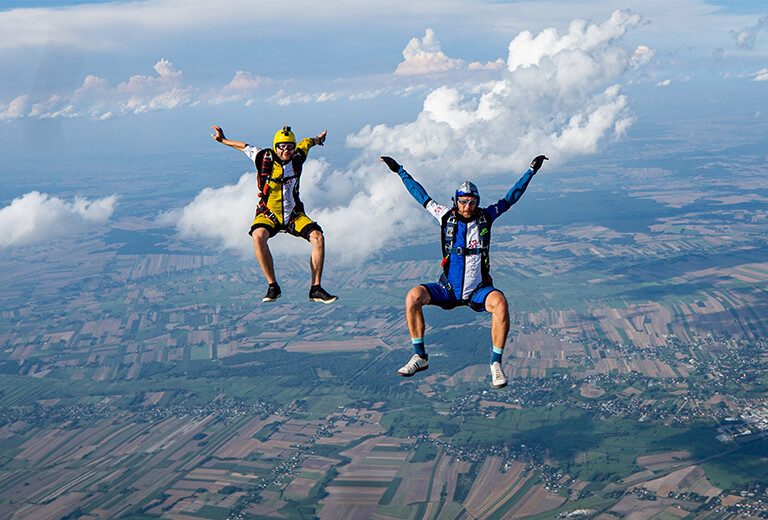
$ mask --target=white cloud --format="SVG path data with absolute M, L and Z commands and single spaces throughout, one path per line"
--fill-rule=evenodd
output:
M 0 209 L 0 246 L 4 247 L 27 244 L 79 232 L 90 226 L 106 222 L 112 216 L 118 197 L 111 196 L 91 201 L 83 198 L 76 197 L 73 202 L 67 202 L 56 197 L 51 197 L 44 193 L 33 191 L 13 200 L 10 205 Z
M 421 40 L 415 38 L 411 39 L 403 51 L 404 61 L 399 64 L 393 74 L 406 76 L 448 71 L 461 68 L 464 64 L 463 60 L 450 58 L 444 54 L 441 50 L 439 42 L 436 38 L 433 29 L 427 28 L 425 33 L 425 37 Z
M 754 77 L 754 81 L 768 81 L 768 68 L 764 68 L 757 72 L 751 75 L 755 76 Z
M 265 85 L 273 83 L 270 78 L 254 75 L 245 71 L 237 71 L 232 80 L 226 85 L 219 89 L 214 89 L 209 95 L 211 104 L 218 104 L 237 101 L 247 98 L 255 93 Z
M 506 69 L 501 80 L 463 85 L 451 84 L 430 90 L 416 119 L 395 126 L 369 125 L 347 138 L 347 145 L 360 150 L 359 156 L 346 171 L 331 170 L 323 160 L 308 160 L 302 180 L 302 196 L 309 216 L 318 221 L 326 233 L 328 255 L 350 261 L 362 259 L 415 226 L 429 225 L 429 219 L 408 196 L 399 178 L 377 160 L 380 155 L 394 156 L 437 198 L 452 191 L 455 184 L 467 177 L 479 182 L 502 173 L 507 176 L 511 187 L 535 155 L 545 153 L 553 159 L 544 168 L 548 170 L 572 157 L 596 152 L 603 141 L 623 135 L 634 121 L 618 82 L 631 65 L 631 54 L 620 45 L 620 37 L 641 21 L 639 16 L 617 10 L 604 24 L 592 25 L 576 20 L 562 37 L 555 29 L 546 29 L 537 36 L 523 32 L 510 43 Z M 215 212 L 197 199 L 215 200 L 215 206 L 227 210 L 227 220 L 203 225 L 199 231 L 184 236 L 202 235 L 217 239 L 223 246 L 241 249 L 251 243 L 241 235 L 256 205 L 255 187 L 244 197 L 243 177 L 237 186 L 205 191 L 183 211 L 190 212 L 189 227 L 198 225 Z M 292 241 L 275 245 L 287 254 L 300 241 Z M 488 202 L 503 196 L 504 192 L 485 195 Z M 235 220 L 229 209 L 241 207 Z M 312 149 L 313 157 L 322 156 L 322 149 Z
M 671 84 L 671 80 L 670 79 L 666 79 L 664 80 L 659 82 L 654 86 L 661 87 L 668 86 Z
M 299 103 L 320 103 L 332 101 L 343 98 L 343 93 L 340 91 L 313 93 L 303 93 L 287 94 L 282 90 L 281 90 L 269 99 L 274 102 L 279 106 L 286 106 Z
M 175 225 L 182 238 L 210 241 L 225 249 L 233 249 L 243 253 L 250 250 L 251 244 L 247 235 L 259 197 L 259 193 L 255 173 L 241 175 L 237 184 L 216 188 L 206 188 L 189 204 L 183 208 L 163 215 L 162 222 Z
M 631 62 L 634 67 L 638 67 L 644 65 L 648 63 L 652 60 L 654 56 L 656 51 L 652 50 L 648 47 L 644 45 L 639 45 L 635 50 L 631 58 Z
M 95 119 L 107 119 L 116 115 L 135 114 L 164 109 L 171 109 L 197 102 L 195 89 L 183 86 L 182 73 L 174 68 L 173 63 L 161 58 L 154 66 L 155 76 L 135 75 L 111 89 L 106 79 L 91 75 L 86 76 L 81 86 L 68 95 L 55 94 L 44 100 L 36 100 L 27 95 L 17 97 L 7 105 L 0 105 L 0 119 L 40 118 L 44 119 L 74 117 L 87 115 Z
M 468 65 L 468 70 L 501 70 L 505 68 L 506 63 L 501 57 L 495 61 L 486 63 L 485 64 L 478 62 L 473 62 Z
M 730 34 L 736 41 L 737 48 L 746 49 L 753 49 L 759 32 L 768 29 L 768 15 L 767 15 L 760 18 L 755 25 L 736 31 L 731 31 Z
M 23 95 L 15 98 L 7 104 L 0 104 L 0 120 L 11 120 L 25 117 L 29 110 L 31 104 L 29 95 Z

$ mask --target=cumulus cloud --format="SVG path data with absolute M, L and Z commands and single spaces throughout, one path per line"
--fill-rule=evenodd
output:
M 644 45 L 639 45 L 635 50 L 633 54 L 630 59 L 633 67 L 638 67 L 646 64 L 650 62 L 653 58 L 655 54 L 655 50 L 652 50 L 648 47 Z
M 394 73 L 396 75 L 401 75 L 405 76 L 449 71 L 450 70 L 461 68 L 464 64 L 463 60 L 459 59 L 450 58 L 441 51 L 440 45 L 432 28 L 426 28 L 425 37 L 421 40 L 415 38 L 411 39 L 403 51 L 404 61 L 399 64 Z
M 500 70 L 504 69 L 506 63 L 504 59 L 500 58 L 492 62 L 488 62 L 484 64 L 480 62 L 473 62 L 468 65 L 468 70 Z
M 323 161 L 308 161 L 302 180 L 302 196 L 310 216 L 319 222 L 326 232 L 328 252 L 352 261 L 367 257 L 390 240 L 429 220 L 409 198 L 401 183 L 377 158 L 381 155 L 394 155 L 439 202 L 458 182 L 468 177 L 478 182 L 504 174 L 511 187 L 536 154 L 545 153 L 553 159 L 548 168 L 575 156 L 597 152 L 602 142 L 624 135 L 633 120 L 619 80 L 632 66 L 632 53 L 621 46 L 620 37 L 641 22 L 639 15 L 617 10 L 606 22 L 592 25 L 576 19 L 564 35 L 552 27 L 537 34 L 522 32 L 510 42 L 501 80 L 435 87 L 427 94 L 421 111 L 415 120 L 396 125 L 369 125 L 347 138 L 347 146 L 360 150 L 357 159 L 345 170 L 333 170 Z M 243 218 L 247 222 L 251 215 L 216 227 L 221 245 L 242 243 Z M 210 212 L 195 201 L 182 211 L 190 211 L 189 225 Z M 252 188 L 246 205 L 252 213 L 257 199 Z M 215 204 L 228 209 L 234 205 L 224 196 Z M 243 199 L 233 190 L 230 195 L 238 206 Z M 504 192 L 486 195 L 489 202 L 503 196 Z M 423 41 L 413 45 L 413 51 L 424 48 Z M 321 155 L 323 149 L 312 149 L 312 156 Z M 205 191 L 200 196 L 208 199 L 213 193 Z M 428 32 L 425 41 L 437 42 Z M 226 195 L 224 187 L 215 193 Z
M 185 207 L 164 213 L 159 220 L 161 224 L 175 226 L 181 238 L 206 241 L 221 249 L 232 250 L 244 255 L 249 255 L 253 253 L 251 241 L 247 234 L 254 216 L 259 197 L 256 172 L 243 174 L 236 184 L 215 188 L 207 188 L 202 191 Z M 302 199 L 313 206 L 322 198 L 321 185 L 318 181 L 328 167 L 326 161 L 308 160 L 304 166 L 302 178 Z M 275 254 L 294 254 L 306 252 L 308 246 L 304 241 L 284 240 L 279 234 L 278 238 L 270 241 L 270 247 Z
M 275 102 L 279 106 L 286 106 L 299 103 L 320 103 L 332 101 L 343 98 L 344 96 L 342 92 L 338 91 L 314 93 L 300 93 L 288 94 L 282 89 L 268 100 Z
M 237 71 L 232 80 L 222 88 L 213 90 L 209 95 L 211 104 L 218 104 L 237 101 L 247 98 L 255 93 L 264 86 L 273 83 L 270 78 L 254 75 L 245 71 Z
M 207 188 L 200 192 L 192 202 L 183 208 L 164 214 L 161 218 L 161 222 L 174 225 L 182 238 L 209 241 L 224 249 L 230 249 L 248 252 L 250 243 L 246 235 L 259 197 L 259 192 L 255 173 L 243 174 L 237 183 L 219 188 Z
M 161 58 L 154 66 L 157 75 L 135 75 L 114 87 L 110 87 L 106 79 L 91 75 L 86 76 L 81 86 L 68 95 L 56 94 L 44 100 L 34 100 L 29 95 L 20 96 L 6 105 L 0 104 L 0 119 L 40 118 L 45 119 L 68 117 L 76 117 L 86 115 L 96 119 L 103 119 L 119 115 L 144 113 L 149 111 L 174 108 L 195 103 L 195 89 L 183 86 L 182 73 L 174 68 L 173 63 Z
M 671 84 L 671 80 L 670 79 L 666 79 L 657 83 L 656 84 L 655 86 L 659 87 L 668 86 Z
M 10 205 L 0 209 L 0 246 L 5 247 L 39 242 L 49 238 L 67 235 L 82 231 L 93 225 L 104 223 L 111 217 L 117 202 L 117 196 L 111 196 L 91 201 L 77 197 L 70 203 L 56 197 L 51 197 L 44 193 L 33 191 L 13 200 Z
M 754 78 L 754 81 L 768 81 L 768 68 L 765 68 L 753 74 Z
M 764 30 L 768 29 L 768 15 L 767 15 L 760 18 L 755 25 L 736 31 L 738 30 L 731 31 L 730 34 L 736 41 L 737 47 L 748 50 L 753 49 L 759 33 Z

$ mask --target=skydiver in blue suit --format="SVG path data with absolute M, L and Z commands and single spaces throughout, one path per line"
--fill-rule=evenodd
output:
M 529 168 L 504 197 L 494 204 L 483 208 L 479 207 L 480 196 L 477 187 L 470 181 L 463 181 L 455 192 L 452 206 L 442 205 L 433 200 L 422 186 L 394 159 L 384 156 L 380 158 L 391 170 L 399 175 L 410 194 L 440 222 L 443 259 L 443 270 L 439 282 L 418 285 L 410 290 L 406 297 L 406 317 L 414 352 L 409 362 L 398 370 L 398 376 L 409 377 L 428 368 L 428 358 L 424 345 L 425 323 L 422 310 L 423 305 L 436 305 L 447 310 L 466 305 L 478 312 L 486 311 L 492 314 L 492 354 L 490 367 L 492 388 L 501 388 L 507 385 L 507 379 L 501 366 L 502 356 L 510 326 L 507 300 L 503 293 L 492 285 L 490 274 L 489 252 L 491 224 L 521 198 L 532 178 L 548 158 L 542 154 L 533 159 Z

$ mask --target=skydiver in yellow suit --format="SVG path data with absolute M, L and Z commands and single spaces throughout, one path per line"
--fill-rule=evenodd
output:
M 272 149 L 260 149 L 240 141 L 227 139 L 220 126 L 211 126 L 214 131 L 211 135 L 216 141 L 243 152 L 253 161 L 257 170 L 260 198 L 255 217 L 249 232 L 253 240 L 255 255 L 269 285 L 263 302 L 275 302 L 281 295 L 281 289 L 276 280 L 273 258 L 266 242 L 280 231 L 309 240 L 312 247 L 310 258 L 311 284 L 309 299 L 314 302 L 329 303 L 336 301 L 338 297 L 330 294 L 320 287 L 324 260 L 324 237 L 321 227 L 304 214 L 304 207 L 299 197 L 299 183 L 303 164 L 311 147 L 324 144 L 326 134 L 325 130 L 315 137 L 302 139 L 298 144 L 290 127 L 286 126 L 276 133 Z

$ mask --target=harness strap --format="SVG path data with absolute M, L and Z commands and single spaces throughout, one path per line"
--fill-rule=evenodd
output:
M 270 181 L 281 184 L 285 182 L 287 180 L 293 179 L 299 177 L 299 175 L 290 175 L 292 176 L 283 177 L 275 178 L 277 177 L 272 177 L 270 176 L 266 181 Z
M 267 217 L 271 222 L 279 227 L 280 223 L 276 215 L 261 201 L 257 209 L 257 215 L 263 215 Z
M 452 285 L 449 281 L 445 273 L 441 273 L 438 283 L 442 286 L 448 291 L 455 296 Z
M 449 249 L 446 251 L 447 255 L 454 254 L 462 256 L 466 256 L 478 254 L 482 254 L 484 252 L 488 251 L 488 247 L 473 248 L 469 248 L 455 247 Z

